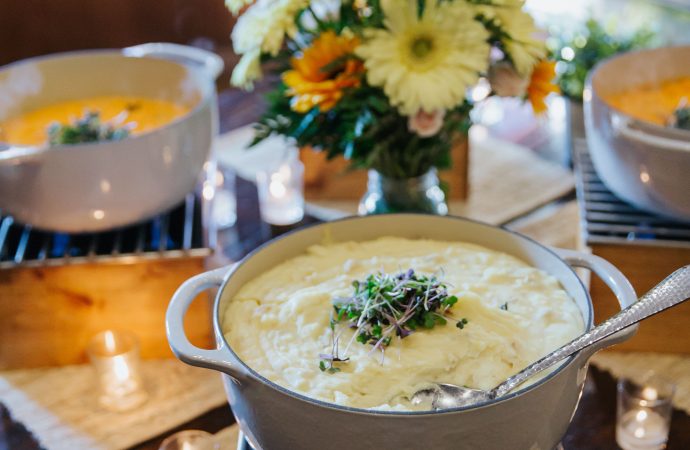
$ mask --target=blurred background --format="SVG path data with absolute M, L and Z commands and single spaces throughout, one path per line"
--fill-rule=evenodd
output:
M 167 41 L 193 45 L 214 50 L 223 56 L 228 63 L 227 74 L 235 61 L 229 37 L 234 20 L 222 0 L 108 0 L 94 1 L 72 0 L 49 1 L 45 0 L 1 0 L 0 8 L 0 65 L 28 57 L 70 50 L 92 48 L 113 48 L 154 41 Z M 589 18 L 594 18 L 614 34 L 628 34 L 642 28 L 647 29 L 658 35 L 659 40 L 668 43 L 690 42 L 690 33 L 684 32 L 690 24 L 690 0 L 574 0 L 570 1 L 528 0 L 526 4 L 537 19 L 552 35 L 569 37 L 578 32 Z
M 270 77 L 259 85 L 253 93 L 240 92 L 229 85 L 229 76 L 238 59 L 232 50 L 230 35 L 234 21 L 222 0 L 105 0 L 99 1 L 63 0 L 56 2 L 41 0 L 1 0 L 0 9 L 0 65 L 29 57 L 64 51 L 92 48 L 117 48 L 146 42 L 165 41 L 191 45 L 214 51 L 225 59 L 225 71 L 218 81 L 220 107 L 230 104 L 243 110 L 242 118 L 224 117 L 221 129 L 234 129 L 256 119 L 264 109 L 263 95 L 271 81 Z M 571 1 L 527 0 L 527 7 L 548 35 L 551 51 L 560 61 L 561 87 L 567 98 L 555 97 L 550 100 L 549 115 L 538 119 L 532 116 L 530 108 L 517 99 L 492 98 L 475 111 L 475 123 L 481 124 L 492 135 L 533 148 L 545 158 L 569 164 L 568 137 L 564 124 L 575 115 L 573 128 L 577 134 L 581 122 L 579 109 L 571 110 L 568 98 L 574 98 L 579 106 L 579 95 L 588 67 L 599 59 L 629 48 L 678 44 L 690 42 L 690 0 L 575 0 Z M 588 43 L 593 28 L 597 35 Z M 572 74 L 563 76 L 569 69 Z

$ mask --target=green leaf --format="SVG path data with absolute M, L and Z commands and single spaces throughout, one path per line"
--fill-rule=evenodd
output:
M 435 314 L 433 318 L 434 318 L 435 324 L 440 325 L 445 325 L 447 322 L 448 321 L 441 316 L 437 314 Z
M 423 326 L 428 329 L 430 329 L 434 327 L 436 323 L 434 316 L 434 315 L 426 311 L 423 315 Z
M 305 115 L 299 123 L 297 128 L 292 134 L 293 137 L 297 138 L 301 136 L 309 127 L 313 123 L 315 119 L 320 113 L 319 107 L 314 107 Z
M 460 329 L 464 329 L 465 325 L 467 325 L 468 321 L 466 318 L 463 318 L 456 323 L 456 327 Z

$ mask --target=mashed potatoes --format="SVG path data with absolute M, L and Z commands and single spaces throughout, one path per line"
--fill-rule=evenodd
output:
M 351 407 L 406 410 L 415 409 L 407 400 L 412 393 L 434 381 L 489 389 L 532 362 L 582 333 L 584 325 L 579 309 L 555 278 L 511 256 L 471 244 L 387 237 L 367 242 L 352 242 L 311 247 L 306 254 L 284 262 L 246 284 L 229 303 L 223 318 L 223 330 L 228 343 L 244 362 L 265 377 L 282 386 L 310 397 Z M 319 370 L 320 354 L 331 352 L 333 333 L 330 326 L 333 298 L 352 295 L 352 282 L 377 272 L 398 273 L 411 268 L 420 274 L 436 275 L 447 284 L 449 293 L 459 298 L 449 311 L 453 317 L 466 318 L 468 322 L 461 330 L 451 322 L 429 329 L 420 329 L 404 339 L 394 338 L 383 354 L 351 339 L 355 331 L 339 324 L 340 357 L 348 357 L 350 361 L 336 365 L 342 371 L 335 373 Z

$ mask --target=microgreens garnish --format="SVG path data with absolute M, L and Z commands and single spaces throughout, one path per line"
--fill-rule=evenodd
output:
M 91 111 L 86 111 L 83 117 L 76 119 L 70 124 L 62 124 L 57 122 L 50 125 L 47 131 L 49 144 L 52 146 L 59 145 L 66 145 L 102 141 L 114 141 L 121 140 L 129 136 L 130 132 L 131 124 L 122 124 L 126 118 L 126 112 L 124 112 L 110 122 L 102 122 L 100 116 L 99 112 Z
M 684 106 L 685 107 L 680 107 L 674 112 L 674 116 L 673 120 L 675 128 L 690 130 L 690 107 Z
M 323 353 L 318 355 L 320 359 L 319 363 L 319 367 L 322 372 L 327 372 L 333 374 L 341 371 L 341 368 L 335 366 L 336 363 L 343 363 L 349 361 L 349 358 L 341 358 L 339 355 L 339 339 L 340 335 L 335 333 L 335 324 L 331 318 L 331 353 L 327 354 Z
M 468 320 L 466 318 L 462 318 L 456 323 L 456 327 L 460 329 L 464 329 L 465 325 L 468 324 Z
M 435 276 L 418 275 L 411 269 L 396 275 L 388 274 L 382 272 L 370 275 L 363 281 L 353 281 L 354 292 L 350 297 L 334 299 L 330 326 L 334 333 L 336 324 L 344 322 L 351 328 L 357 329 L 352 338 L 361 343 L 373 345 L 373 350 L 383 351 L 389 345 L 394 337 L 402 339 L 420 329 L 431 329 L 438 325 L 445 325 L 448 320 L 457 322 L 460 329 L 467 323 L 467 319 L 456 320 L 448 315 L 448 310 L 458 301 L 457 297 L 448 293 L 447 286 Z M 330 369 L 335 360 L 324 357 L 337 355 L 337 351 L 332 355 L 322 355 L 320 367 L 325 371 Z M 334 351 L 337 350 L 337 339 L 334 339 Z

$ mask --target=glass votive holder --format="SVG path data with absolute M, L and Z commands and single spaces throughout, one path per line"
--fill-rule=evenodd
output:
M 220 164 L 216 161 L 212 159 L 204 163 L 204 180 L 202 184 L 201 194 L 204 200 L 204 206 L 206 208 L 201 215 L 209 217 L 212 223 L 204 225 L 221 230 L 229 228 L 236 224 L 237 216 L 236 179 L 235 172 L 231 169 Z
M 121 412 L 130 410 L 142 404 L 148 397 L 141 377 L 140 366 L 139 344 L 136 336 L 130 333 L 108 330 L 97 334 L 91 339 L 87 348 L 87 354 L 95 370 L 99 387 L 99 403 L 108 410 Z
M 257 186 L 261 216 L 264 221 L 273 225 L 290 225 L 301 221 L 304 216 L 304 167 L 295 151 L 279 165 L 275 168 L 257 172 Z
M 213 435 L 207 432 L 200 430 L 184 430 L 167 437 L 161 444 L 158 450 L 214 450 L 220 448 L 215 441 Z
M 212 216 L 216 226 L 220 229 L 226 229 L 232 227 L 237 222 L 237 208 L 236 189 L 235 185 L 236 181 L 235 173 L 230 169 L 225 168 L 219 165 L 215 175 L 215 193 L 212 210 Z
M 616 439 L 619 446 L 625 450 L 641 450 L 662 449 L 666 447 L 670 426 L 672 410 L 672 400 L 676 385 L 651 372 L 643 378 L 643 382 L 639 384 L 627 379 L 620 379 L 617 388 L 617 406 Z

